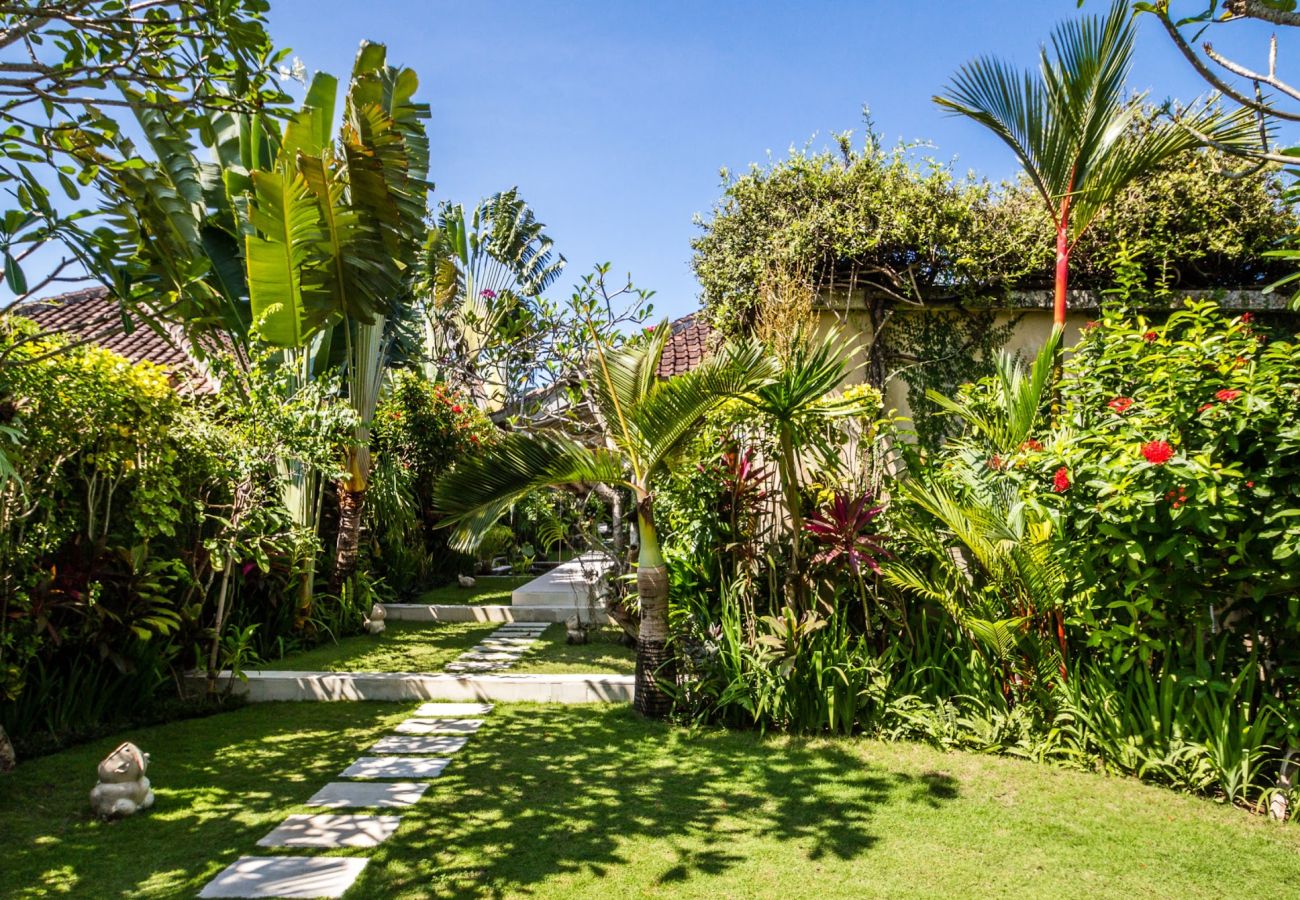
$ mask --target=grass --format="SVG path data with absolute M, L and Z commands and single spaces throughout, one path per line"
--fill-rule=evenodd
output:
M 1275 824 L 1229 807 L 1121 779 L 976 754 L 944 753 L 919 745 L 843 739 L 805 739 L 679 728 L 640 720 L 627 707 L 500 706 L 386 844 L 361 853 L 372 860 L 349 897 L 723 897 L 826 898 L 876 896 L 1243 897 L 1292 895 L 1300 878 L 1300 826 Z M 26 763 L 0 781 L 0 881 L 7 897 L 191 897 L 220 869 L 242 854 L 265 854 L 254 843 L 409 710 L 410 704 L 265 704 L 123 735 L 152 753 L 157 806 L 147 813 L 110 825 L 90 819 L 86 797 L 97 761 L 119 737 Z
M 499 626 L 495 624 L 478 622 L 429 624 L 400 621 L 388 621 L 386 630 L 380 635 L 357 635 L 290 655 L 259 667 L 266 670 L 394 672 L 431 672 L 443 670 L 445 665 L 489 635 Z
M 462 588 L 457 582 L 425 592 L 419 599 L 419 603 L 432 605 L 439 604 L 510 605 L 513 590 L 535 579 L 538 576 L 481 576 L 477 578 L 475 586 L 471 588 Z
M 632 675 L 635 670 L 635 650 L 620 643 L 622 630 L 616 627 L 605 627 L 593 630 L 589 635 L 589 643 L 585 645 L 569 645 L 565 643 L 566 628 L 558 624 L 547 629 L 538 642 L 508 670 L 512 673 L 545 674 L 564 673 L 608 673 Z

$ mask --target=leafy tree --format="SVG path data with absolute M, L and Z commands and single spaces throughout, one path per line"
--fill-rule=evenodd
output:
M 1171 159 L 1201 145 L 1193 129 L 1227 147 L 1254 139 L 1252 122 L 1245 115 L 1225 116 L 1211 107 L 1185 116 L 1182 124 L 1155 121 L 1142 128 L 1132 127 L 1141 114 L 1141 98 L 1127 97 L 1125 83 L 1131 67 L 1136 32 L 1125 0 L 1115 0 L 1107 16 L 1064 22 L 1052 33 L 1053 56 L 1042 50 L 1039 78 L 1015 71 L 999 59 L 979 58 L 961 67 L 946 93 L 934 98 L 939 105 L 982 124 L 1012 148 L 1051 215 L 1056 235 L 1054 319 L 1058 327 L 1065 326 L 1070 251 L 1109 202 L 1134 180 L 1159 169 Z
M 115 181 L 148 163 L 125 138 L 117 112 L 134 110 L 190 130 L 205 127 L 209 116 L 222 111 L 246 113 L 278 106 L 285 98 L 269 77 L 283 54 L 274 51 L 264 28 L 265 0 L 154 0 L 145 3 L 114 0 L 37 0 L 0 9 L 0 153 L 0 183 L 9 201 L 0 221 L 0 245 L 11 306 L 63 282 L 96 278 L 111 288 L 115 296 L 128 303 L 150 294 L 132 263 L 132 242 L 115 227 L 122 219 L 135 220 L 131 207 L 113 205 L 110 215 L 101 215 L 93 198 L 113 196 Z M 46 273 L 30 278 L 24 266 L 39 260 Z
M 723 400 L 745 393 L 769 375 L 770 367 L 757 346 L 746 345 L 716 356 L 691 372 L 663 381 L 654 375 L 671 331 L 664 322 L 643 340 L 613 350 L 597 343 L 589 365 L 589 382 L 604 433 L 603 446 L 592 448 L 555 432 L 512 433 L 484 453 L 464 459 L 437 484 L 437 504 L 457 528 L 455 541 L 468 548 L 514 503 L 538 489 L 577 484 L 601 484 L 631 490 L 636 503 L 639 544 L 637 587 L 641 615 L 637 654 L 635 707 L 646 716 L 665 716 L 672 702 L 664 686 L 675 681 L 674 653 L 668 646 L 668 572 L 660 551 L 651 480 L 666 471 L 700 419 Z

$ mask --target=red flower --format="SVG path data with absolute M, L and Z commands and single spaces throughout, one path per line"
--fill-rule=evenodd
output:
M 1244 312 L 1240 317 L 1240 321 L 1244 324 L 1250 324 L 1254 319 L 1254 315 L 1250 312 Z
M 1158 440 L 1144 444 L 1141 449 L 1142 454 L 1147 461 L 1154 465 L 1162 465 L 1168 462 L 1174 455 L 1174 450 L 1168 442 L 1163 440 Z
M 1246 487 L 1249 488 L 1253 488 L 1254 486 L 1254 482 L 1252 481 L 1247 481 L 1246 483 Z
M 1143 334 L 1143 339 L 1148 342 L 1155 342 L 1158 338 L 1158 333 L 1153 330 L 1149 330 Z
M 463 412 L 463 408 L 458 404 L 452 406 L 452 413 L 459 414 Z
M 988 460 L 987 464 L 990 469 L 999 470 L 1005 468 L 1005 462 L 999 455 L 995 454 Z
M 480 292 L 480 297 L 487 299 L 496 299 L 496 292 L 490 289 L 485 289 Z
M 1071 487 L 1071 481 L 1069 475 L 1069 470 L 1065 465 L 1056 470 L 1053 477 L 1053 491 L 1057 493 L 1063 493 Z
M 1206 411 L 1215 407 L 1215 404 L 1212 402 L 1208 402 L 1203 404 L 1198 408 L 1197 412 L 1202 413 Z
M 475 434 L 470 434 L 469 439 L 472 443 L 477 444 L 479 443 L 479 437 Z
M 1096 320 L 1089 320 L 1084 324 L 1084 329 L 1089 331 L 1099 327 L 1100 323 Z
M 1227 403 L 1232 401 L 1241 395 L 1242 391 L 1233 389 L 1224 389 L 1217 392 L 1215 396 L 1219 401 Z
M 1020 445 L 1019 450 L 1023 452 L 1026 451 L 1041 452 L 1043 449 L 1043 445 L 1035 439 L 1028 439 Z
M 1132 398 L 1121 396 L 1115 398 L 1108 403 L 1108 407 L 1118 414 L 1122 415 L 1133 405 L 1134 401 Z

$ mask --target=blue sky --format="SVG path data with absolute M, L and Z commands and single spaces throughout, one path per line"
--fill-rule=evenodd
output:
M 861 107 L 867 104 L 884 139 L 927 139 L 934 155 L 998 180 L 1016 171 L 1011 153 L 971 122 L 944 116 L 930 100 L 963 61 L 986 52 L 1031 65 L 1055 21 L 1080 14 L 1074 0 L 860 0 L 856 2 L 776 2 L 753 0 L 553 2 L 390 0 L 272 0 L 271 33 L 309 68 L 345 75 L 361 38 L 387 43 L 391 60 L 418 70 L 422 97 L 430 103 L 435 198 L 472 202 L 494 191 L 517 184 L 570 262 L 563 286 L 601 260 L 657 292 L 656 307 L 674 316 L 696 308 L 699 288 L 689 268 L 692 216 L 707 212 L 720 194 L 719 167 L 738 170 L 811 140 L 819 147 L 836 131 L 861 128 Z M 1132 85 L 1160 97 L 1193 98 L 1204 88 L 1152 21 L 1143 22 Z M 1243 36 L 1233 27 L 1215 29 L 1216 44 L 1262 66 L 1266 33 L 1254 26 Z M 1106 0 L 1088 0 L 1084 12 L 1104 13 Z

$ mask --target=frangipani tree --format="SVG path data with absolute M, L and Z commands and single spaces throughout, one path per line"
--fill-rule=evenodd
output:
M 601 484 L 631 490 L 636 503 L 639 544 L 637 587 L 641 617 L 638 643 L 635 707 L 646 716 L 666 715 L 672 700 L 663 685 L 673 683 L 672 653 L 668 648 L 668 573 L 660 548 L 654 513 L 653 479 L 668 468 L 703 416 L 724 400 L 747 393 L 772 375 L 771 364 L 757 345 L 736 346 L 718 354 L 693 371 L 663 381 L 655 374 L 671 329 L 666 322 L 654 329 L 646 340 L 614 349 L 598 343 L 590 363 L 589 383 L 603 432 L 604 446 L 589 447 L 559 433 L 513 433 L 481 455 L 464 459 L 441 480 L 436 492 L 437 504 L 455 527 L 454 543 L 466 549 L 516 502 L 537 489 L 578 484 Z
M 1052 54 L 1042 49 L 1039 75 L 1018 71 L 1002 60 L 984 57 L 963 65 L 944 94 L 934 98 L 939 105 L 981 123 L 1010 147 L 1043 200 L 1054 223 L 1056 235 L 1054 319 L 1057 328 L 1065 325 L 1070 251 L 1110 201 L 1134 181 L 1167 164 L 1172 158 L 1202 145 L 1198 132 L 1223 146 L 1248 145 L 1257 138 L 1250 115 L 1223 115 L 1211 106 L 1182 115 L 1179 122 L 1138 123 L 1143 98 L 1127 93 L 1126 81 L 1132 65 L 1136 31 L 1126 1 L 1115 0 L 1106 15 L 1065 21 L 1051 35 Z

